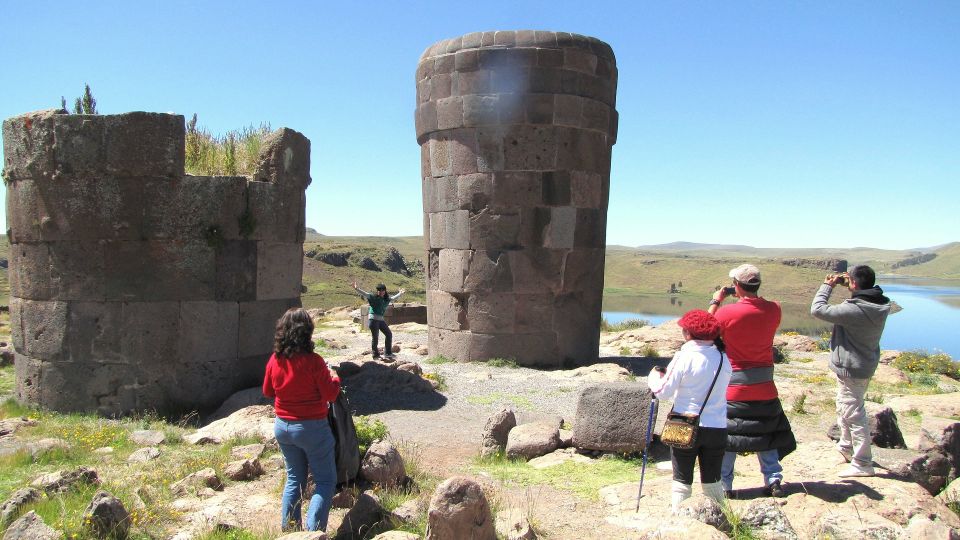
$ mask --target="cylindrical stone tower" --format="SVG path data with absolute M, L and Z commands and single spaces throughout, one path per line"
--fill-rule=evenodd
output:
M 271 349 L 275 323 L 287 308 L 299 305 L 304 227 L 304 191 L 309 182 L 309 140 L 289 128 L 277 130 L 265 139 L 254 177 L 198 177 L 184 174 L 185 133 L 183 116 L 140 112 L 117 115 L 71 115 L 45 111 L 13 117 L 3 122 L 4 176 L 7 186 L 7 220 L 10 249 L 11 322 L 18 399 L 60 411 L 95 411 L 109 416 L 138 410 L 181 411 L 212 407 L 237 390 L 259 384 Z
M 434 44 L 423 53 L 417 69 L 416 131 L 421 150 L 425 240 L 428 251 L 427 296 L 430 352 L 463 361 L 503 357 L 525 365 L 561 366 L 595 361 L 598 355 L 611 149 L 618 131 L 615 104 L 617 72 L 612 48 L 595 38 L 560 32 L 524 31 L 477 32 Z

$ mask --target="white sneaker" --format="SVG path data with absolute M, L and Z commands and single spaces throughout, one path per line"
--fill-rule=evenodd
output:
M 861 466 L 854 464 L 852 464 L 846 468 L 837 475 L 841 478 L 864 477 L 871 477 L 875 476 L 875 469 L 871 466 Z
M 840 448 L 837 448 L 837 450 L 841 455 L 846 463 L 850 463 L 852 461 L 853 457 L 852 451 Z

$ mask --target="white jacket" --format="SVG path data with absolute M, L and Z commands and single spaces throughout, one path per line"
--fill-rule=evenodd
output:
M 648 385 L 658 399 L 674 399 L 673 412 L 688 414 L 698 414 L 712 382 L 722 361 L 722 367 L 711 392 L 706 406 L 701 414 L 700 426 L 710 428 L 727 428 L 727 410 L 726 392 L 732 373 L 731 365 L 725 355 L 721 355 L 712 341 L 700 340 L 690 340 L 683 345 L 670 362 L 664 375 L 652 370 L 648 377 Z

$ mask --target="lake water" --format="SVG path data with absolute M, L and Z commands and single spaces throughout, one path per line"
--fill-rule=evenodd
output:
M 944 352 L 951 355 L 955 360 L 960 360 L 960 285 L 955 282 L 941 282 L 930 280 L 887 279 L 879 282 L 886 295 L 903 307 L 902 311 L 889 316 L 881 342 L 881 348 L 900 350 L 925 349 L 930 352 Z M 662 309 L 652 309 L 648 312 L 604 311 L 603 316 L 612 324 L 628 319 L 643 319 L 654 325 L 677 318 L 683 311 Z M 818 321 L 807 314 L 793 312 L 792 317 L 808 317 L 808 333 L 815 336 L 817 331 L 829 330 L 829 326 L 817 326 Z M 844 288 L 838 288 L 832 297 L 847 298 L 848 294 Z

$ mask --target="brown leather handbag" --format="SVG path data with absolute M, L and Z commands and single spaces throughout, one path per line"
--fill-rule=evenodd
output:
M 661 442 L 673 448 L 684 449 L 691 449 L 695 447 L 699 428 L 700 416 L 711 394 L 722 367 L 723 359 L 723 353 L 721 353 L 720 364 L 699 412 L 695 414 L 669 412 L 660 437 Z

